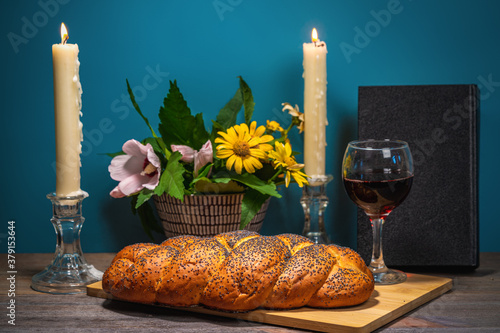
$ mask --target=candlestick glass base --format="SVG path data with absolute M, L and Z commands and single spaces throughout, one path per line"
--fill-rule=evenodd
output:
M 47 195 L 47 198 L 51 200 L 53 209 L 53 216 L 51 220 L 57 236 L 57 243 L 53 262 L 46 267 L 43 271 L 33 276 L 31 286 L 33 290 L 55 294 L 73 294 L 86 292 L 86 286 L 102 279 L 103 273 L 87 263 L 82 251 L 80 241 L 80 232 L 85 219 L 82 215 L 82 201 L 89 195 L 85 193 L 73 196 L 60 197 L 52 193 Z
M 302 206 L 304 210 L 305 218 L 304 228 L 302 234 L 304 236 L 308 238 L 316 244 L 330 244 L 331 242 L 326 232 L 324 220 L 324 212 L 329 202 L 329 200 L 326 194 L 326 185 L 334 178 L 330 175 L 324 175 L 326 176 L 317 177 L 313 179 L 309 179 L 309 185 L 304 186 L 302 196 L 300 200 Z

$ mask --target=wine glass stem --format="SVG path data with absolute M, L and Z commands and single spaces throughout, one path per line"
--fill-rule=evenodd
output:
M 373 219 L 371 220 L 373 235 L 373 249 L 372 256 L 370 264 L 370 268 L 374 273 L 378 272 L 382 272 L 388 269 L 387 268 L 384 262 L 383 256 L 382 245 L 382 229 L 384 221 L 382 217 L 377 219 Z

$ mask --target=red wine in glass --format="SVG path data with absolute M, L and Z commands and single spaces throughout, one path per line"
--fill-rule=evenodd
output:
M 364 210 L 367 215 L 372 219 L 384 218 L 396 207 L 404 201 L 410 190 L 414 176 L 407 176 L 409 177 L 384 180 L 362 180 L 343 178 L 344 186 L 347 193 L 351 200 L 359 207 Z M 373 177 L 365 177 L 370 179 Z

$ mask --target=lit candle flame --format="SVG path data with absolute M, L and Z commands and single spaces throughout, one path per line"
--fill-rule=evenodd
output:
M 64 23 L 62 23 L 61 26 L 61 43 L 64 45 L 68 39 L 69 37 L 67 29 Z
M 313 28 L 312 33 L 312 42 L 314 42 L 314 43 L 319 41 L 318 36 L 318 34 L 316 28 Z

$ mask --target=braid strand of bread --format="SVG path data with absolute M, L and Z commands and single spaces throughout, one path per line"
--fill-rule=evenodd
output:
M 284 234 L 276 236 L 264 236 L 248 231 L 235 231 L 207 238 L 191 236 L 181 236 L 169 239 L 159 245 L 142 243 L 127 246 L 116 255 L 103 277 L 103 289 L 116 298 L 133 302 L 184 307 L 198 305 L 220 310 L 240 312 L 252 310 L 259 307 L 271 309 L 290 309 L 305 306 L 320 308 L 332 308 L 356 305 L 365 302 L 374 290 L 373 276 L 359 255 L 351 249 L 332 245 L 319 245 L 302 236 L 291 234 Z

